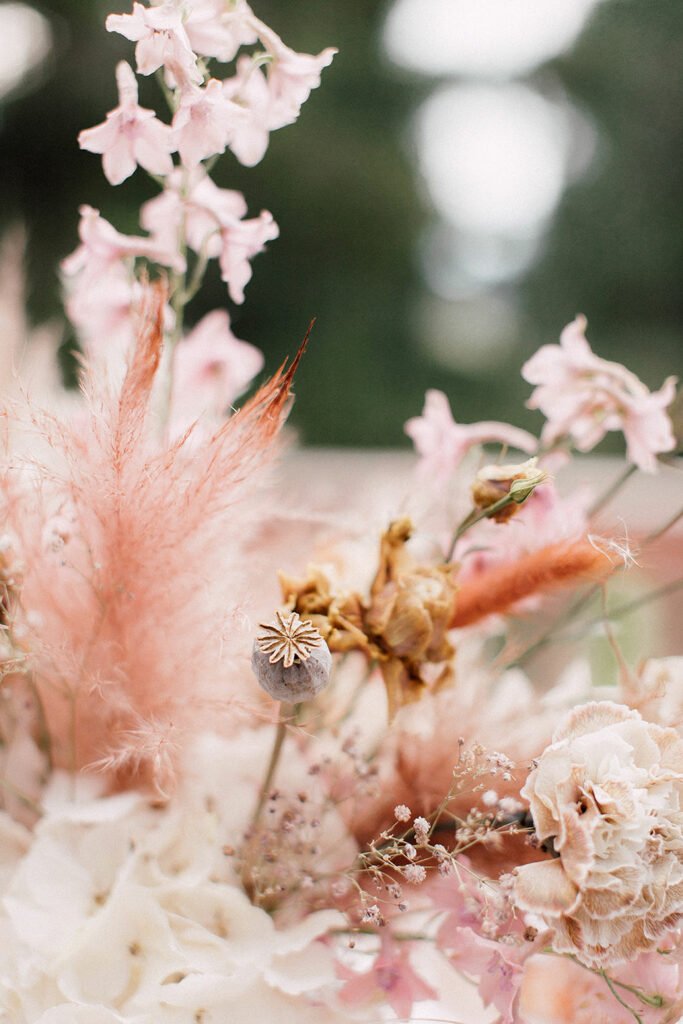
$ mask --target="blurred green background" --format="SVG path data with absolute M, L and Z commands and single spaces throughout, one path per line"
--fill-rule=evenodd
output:
M 344 0 L 254 0 L 254 10 L 296 50 L 313 52 L 334 44 L 341 50 L 294 126 L 274 133 L 262 164 L 244 170 L 228 151 L 214 173 L 220 185 L 243 189 L 253 213 L 269 208 L 280 225 L 281 237 L 256 259 L 244 307 L 231 308 L 215 267 L 189 312 L 190 323 L 219 304 L 229 306 L 236 334 L 264 349 L 268 371 L 296 348 L 312 315 L 318 318 L 314 339 L 300 372 L 293 421 L 306 443 L 318 445 L 389 446 L 404 444 L 403 422 L 421 410 L 425 388 L 438 386 L 448 394 L 457 420 L 502 419 L 534 428 L 540 420 L 522 406 L 530 390 L 519 377 L 519 366 L 540 344 L 557 340 L 560 330 L 579 310 L 589 317 L 589 338 L 599 355 L 625 362 L 652 388 L 683 368 L 683 4 L 678 0 L 580 0 L 585 11 L 572 30 L 520 66 L 512 32 L 496 21 L 500 1 L 452 0 Z M 132 61 L 132 44 L 104 31 L 105 14 L 130 7 L 91 0 L 53 0 L 32 6 L 49 21 L 50 52 L 32 72 L 7 84 L 0 102 L 0 176 L 2 229 L 20 219 L 28 226 L 29 310 L 34 323 L 61 315 L 57 262 L 77 245 L 77 206 L 87 201 L 124 232 L 137 233 L 137 209 L 156 189 L 141 172 L 116 189 L 103 178 L 99 157 L 78 151 L 77 131 L 98 123 L 115 104 L 114 65 L 122 56 Z M 573 5 L 508 0 L 506 18 L 526 18 L 523 41 L 553 33 L 558 12 Z M 153 80 L 140 93 L 143 104 L 160 106 Z M 475 7 L 483 15 L 490 1 L 489 21 L 465 24 Z M 22 5 L 0 3 L 0 34 L 7 14 Z M 67 326 L 64 347 L 74 347 Z

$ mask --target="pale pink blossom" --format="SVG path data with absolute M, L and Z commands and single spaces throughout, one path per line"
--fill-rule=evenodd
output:
M 440 391 L 428 389 L 422 416 L 409 419 L 405 425 L 405 432 L 410 436 L 421 459 L 421 465 L 425 474 L 440 479 L 451 475 L 472 447 L 487 443 L 497 443 L 530 453 L 537 450 L 537 441 L 530 433 L 501 422 L 487 421 L 470 424 L 460 424 L 454 421 L 447 397 Z
M 173 139 L 183 162 L 187 167 L 195 167 L 204 159 L 224 152 L 234 134 L 236 126 L 245 116 L 242 108 L 228 98 L 222 87 L 222 83 L 212 78 L 203 89 L 192 85 L 182 93 L 180 105 L 173 119 Z
M 127 348 L 134 334 L 134 325 L 130 316 L 140 296 L 140 287 L 130 269 L 120 260 L 96 275 L 82 275 L 67 287 L 65 306 L 68 317 L 78 330 L 80 336 L 88 348 L 94 343 L 106 341 L 107 346 L 123 350 Z
M 334 56 L 338 51 L 333 47 L 328 47 L 317 55 L 297 53 L 286 46 L 276 33 L 260 21 L 255 21 L 259 37 L 271 59 L 268 68 L 268 84 L 271 95 L 270 128 L 275 129 L 294 123 L 298 117 L 301 107 L 312 91 L 320 85 L 322 69 L 331 64 Z
M 241 193 L 220 188 L 198 167 L 189 176 L 183 189 L 183 176 L 175 172 L 170 176 L 166 191 L 143 205 L 141 217 L 142 225 L 153 234 L 160 244 L 169 245 L 177 235 L 184 216 L 186 242 L 195 252 L 202 252 L 210 258 L 219 258 L 223 280 L 228 284 L 230 297 L 237 303 L 244 301 L 244 289 L 251 277 L 250 259 L 263 249 L 266 242 L 278 237 L 278 228 L 269 212 L 263 211 L 258 218 L 244 219 L 246 204 Z
M 361 973 L 341 965 L 337 967 L 338 973 L 345 982 L 339 994 L 340 1001 L 350 1006 L 361 1005 L 374 1002 L 388 1004 L 401 1019 L 409 1019 L 415 1002 L 437 998 L 437 993 L 413 968 L 410 957 L 410 943 L 406 941 L 397 942 L 390 934 L 388 929 L 383 929 L 381 949 L 371 968 Z
M 524 1024 L 597 1024 L 602 1021 L 611 1024 L 634 1024 L 634 1015 L 629 1009 L 619 1004 L 600 975 L 587 970 L 568 958 L 536 954 L 526 962 L 519 1003 L 520 1010 Z M 610 970 L 610 977 L 637 989 L 649 997 L 661 997 L 667 1006 L 675 1000 L 680 991 L 680 969 L 676 955 L 642 954 L 636 962 Z M 635 1007 L 643 1024 L 662 1024 L 663 1009 L 641 1003 L 631 991 L 621 989 L 620 994 Z M 663 942 L 661 948 L 666 949 L 669 943 Z M 679 1017 L 665 1017 L 671 1021 Z
M 279 229 L 272 216 L 268 211 L 262 211 L 258 217 L 245 220 L 239 220 L 221 225 L 221 239 L 222 245 L 219 259 L 222 280 L 227 283 L 230 296 L 235 303 L 244 302 L 244 289 L 252 276 L 251 259 L 265 249 L 266 243 L 278 237 Z
M 81 131 L 78 138 L 80 147 L 90 152 L 102 154 L 104 174 L 112 185 L 117 185 L 133 174 L 138 164 L 152 174 L 167 175 L 173 170 L 173 162 L 170 155 L 175 149 L 171 128 L 156 118 L 154 111 L 139 107 L 137 81 L 129 65 L 122 61 L 117 65 L 116 76 L 119 95 L 119 106 L 107 114 L 106 121 L 92 128 Z
M 185 28 L 193 50 L 200 55 L 214 58 L 221 62 L 229 62 L 233 60 L 241 46 L 254 44 L 257 39 L 254 23 L 255 19 L 249 5 L 243 0 L 190 0 L 185 7 Z
M 131 313 L 140 296 L 140 287 L 133 274 L 134 259 L 144 256 L 151 261 L 178 268 L 178 250 L 156 239 L 122 235 L 91 206 L 81 206 L 79 232 L 81 243 L 74 252 L 62 261 L 61 268 L 65 278 L 67 314 L 86 344 L 106 342 L 108 348 L 124 350 L 134 336 L 134 325 L 131 319 Z
M 200 84 L 203 79 L 182 20 L 181 11 L 171 2 L 149 8 L 135 1 L 132 14 L 109 15 L 106 21 L 107 31 L 120 33 L 126 38 L 136 43 L 135 55 L 138 73 L 148 76 L 163 66 L 176 84 L 184 88 L 190 83 Z
M 236 75 L 223 81 L 223 87 L 225 94 L 243 109 L 245 116 L 236 124 L 230 144 L 230 149 L 244 166 L 255 166 L 264 156 L 268 146 L 271 127 L 271 95 L 266 77 L 260 67 L 248 56 L 239 57 L 236 68 Z
M 519 992 L 523 981 L 525 962 L 548 943 L 549 931 L 525 933 L 525 923 L 521 916 L 512 917 L 503 892 L 492 889 L 484 894 L 473 875 L 463 875 L 460 882 L 452 878 L 440 878 L 428 884 L 433 905 L 446 914 L 437 934 L 437 944 L 457 970 L 474 979 L 485 1006 L 493 1005 L 501 1015 L 498 1024 L 522 1024 L 518 1014 Z M 464 858 L 462 864 L 468 867 L 468 860 Z
M 264 361 L 262 353 L 254 346 L 235 337 L 231 331 L 228 313 L 223 310 L 215 310 L 205 316 L 176 348 L 174 355 L 173 393 L 172 404 L 172 433 L 179 435 L 193 422 L 203 415 L 211 419 L 218 419 L 225 415 L 236 398 L 242 394 L 257 373 L 262 369 Z
M 651 393 L 638 377 L 620 364 L 602 359 L 593 353 L 585 336 L 586 318 L 580 315 L 562 331 L 559 345 L 544 345 L 522 367 L 522 377 L 536 387 L 526 405 L 542 412 L 547 420 L 542 435 L 543 442 L 550 446 L 563 437 L 569 437 L 580 451 L 586 452 L 595 447 L 608 431 L 622 431 L 626 440 L 628 459 L 644 471 L 653 472 L 657 469 L 656 454 L 673 450 L 675 442 L 671 421 L 665 410 L 675 398 L 675 377 L 668 378 L 659 391 Z
M 141 210 L 141 224 L 163 246 L 168 247 L 176 243 L 184 219 L 184 233 L 187 244 L 196 252 L 203 252 L 210 258 L 217 258 L 221 251 L 220 226 L 223 221 L 243 218 L 247 212 L 247 206 L 242 194 L 237 191 L 219 188 L 200 166 L 184 174 L 182 170 L 176 169 L 168 178 L 163 192 L 144 204 Z
M 90 276 L 94 277 L 121 260 L 145 257 L 154 262 L 173 267 L 178 267 L 179 257 L 177 246 L 169 246 L 160 243 L 157 239 L 138 236 L 128 236 L 120 233 L 95 209 L 87 205 L 82 205 L 79 210 L 81 218 L 79 225 L 79 236 L 82 242 L 73 253 L 61 262 L 62 269 L 68 277 L 83 272 Z

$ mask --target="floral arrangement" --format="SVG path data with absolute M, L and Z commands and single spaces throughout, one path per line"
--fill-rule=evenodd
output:
M 119 103 L 102 124 L 81 132 L 80 146 L 98 155 L 113 186 L 143 168 L 161 191 L 141 208 L 142 236 L 123 236 L 92 207 L 81 208 L 80 246 L 63 264 L 66 305 L 83 351 L 80 393 L 63 391 L 46 359 L 6 405 L 2 467 L 0 779 L 0 1020 L 20 1024 L 191 1024 L 408 1020 L 672 1024 L 683 1019 L 683 659 L 667 658 L 630 666 L 612 625 L 620 615 L 677 587 L 678 581 L 610 610 L 605 597 L 637 558 L 669 537 L 683 513 L 668 514 L 632 543 L 610 504 L 632 472 L 654 473 L 678 446 L 668 410 L 676 396 L 673 377 L 652 394 L 633 373 L 592 353 L 580 316 L 522 367 L 533 407 L 546 417 L 540 438 L 502 422 L 458 424 L 442 392 L 429 391 L 423 413 L 405 424 L 419 458 L 389 518 L 382 502 L 367 516 L 347 498 L 347 516 L 326 514 L 311 487 L 304 503 L 274 472 L 301 348 L 235 412 L 232 405 L 263 367 L 260 351 L 231 333 L 227 311 L 215 310 L 186 332 L 185 313 L 214 258 L 233 302 L 242 303 L 253 259 L 278 233 L 270 212 L 250 218 L 243 195 L 215 185 L 210 170 L 227 148 L 247 167 L 263 159 L 271 132 L 293 123 L 336 51 L 296 54 L 240 0 L 165 0 L 108 17 L 106 27 L 135 43 L 134 63 L 117 66 Z M 627 467 L 602 495 L 560 485 L 577 452 L 590 452 L 609 430 L 624 433 Z M 580 643 L 569 666 L 541 661 L 543 679 L 526 675 L 559 636 L 587 637 L 602 629 L 618 667 L 616 682 L 589 676 Z M 170 120 L 138 105 L 138 76 L 156 74 Z

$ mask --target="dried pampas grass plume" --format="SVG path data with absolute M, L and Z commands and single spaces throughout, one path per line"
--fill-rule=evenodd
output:
M 527 554 L 514 561 L 493 566 L 464 583 L 458 593 L 456 610 L 450 627 L 463 627 L 472 625 L 491 615 L 505 613 L 522 600 L 537 594 L 549 593 L 567 586 L 583 582 L 601 582 L 614 571 L 615 565 L 605 552 L 589 539 L 551 544 Z
M 96 764 L 114 770 L 120 784 L 150 779 L 159 787 L 168 787 L 176 749 L 185 731 L 204 725 L 235 727 L 233 710 L 257 705 L 248 670 L 249 637 L 238 626 L 256 576 L 245 552 L 259 524 L 259 507 L 254 499 L 264 484 L 264 471 L 277 449 L 276 440 L 286 414 L 295 372 L 309 335 L 289 368 L 285 365 L 236 413 L 201 444 L 189 444 L 193 428 L 170 447 L 158 445 L 158 426 L 150 412 L 163 344 L 163 319 L 167 296 L 161 283 L 146 288 L 137 339 L 121 387 L 115 388 L 85 366 L 82 387 L 88 412 L 70 420 L 28 414 L 49 452 L 40 464 L 6 465 L 4 476 L 5 509 L 9 528 L 17 537 L 26 568 L 22 597 L 25 637 L 49 728 L 54 764 L 74 769 Z M 46 547 L 45 535 L 60 539 Z

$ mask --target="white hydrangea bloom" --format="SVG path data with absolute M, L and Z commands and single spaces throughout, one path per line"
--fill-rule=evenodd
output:
M 20 1024 L 153 1024 L 250 1024 L 271 1019 L 288 1024 L 328 1024 L 345 1019 L 323 1000 L 337 988 L 332 947 L 316 940 L 343 921 L 335 911 L 319 911 L 281 930 L 267 912 L 253 905 L 239 885 L 232 859 L 222 852 L 226 843 L 237 844 L 246 827 L 271 737 L 267 729 L 232 740 L 206 736 L 190 751 L 181 789 L 166 807 L 152 807 L 141 793 L 101 796 L 99 780 L 79 778 L 75 793 L 72 778 L 56 774 L 44 797 L 45 814 L 32 834 L 0 814 L 0 1021 Z M 295 752 L 290 756 L 292 778 L 305 777 L 306 767 Z

